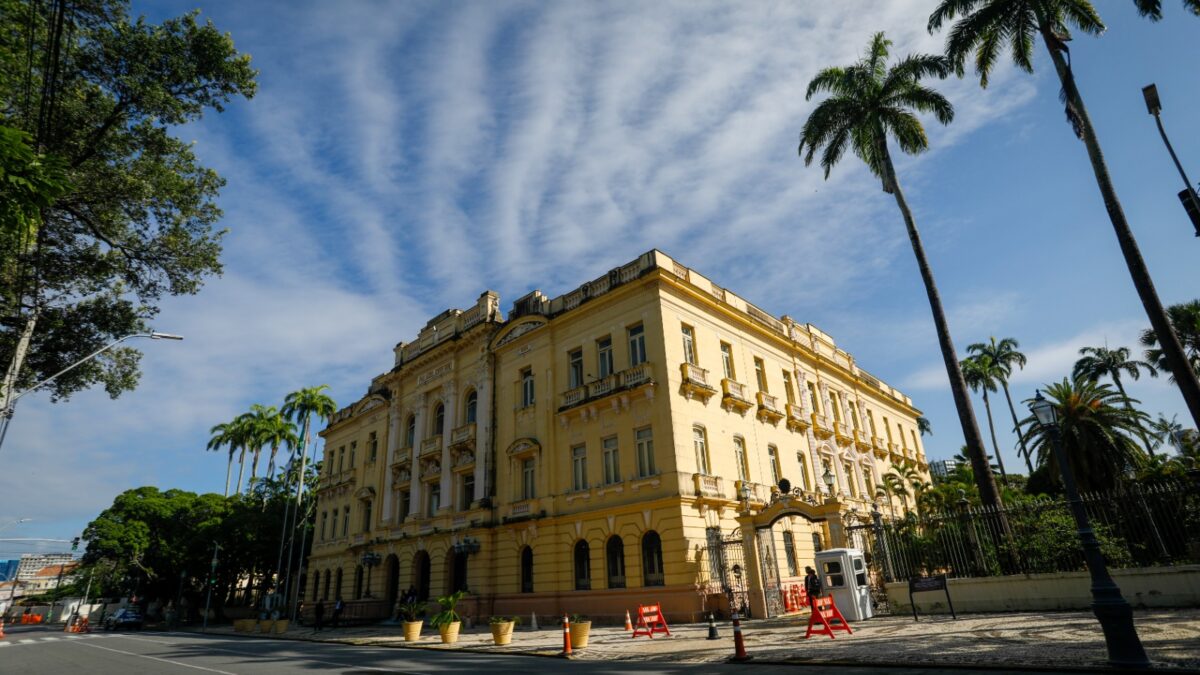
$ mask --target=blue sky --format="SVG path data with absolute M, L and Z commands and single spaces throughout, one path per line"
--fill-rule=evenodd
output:
M 829 333 L 869 371 L 908 392 L 933 423 L 928 455 L 949 458 L 962 443 L 922 288 L 899 214 L 856 159 L 849 156 L 827 181 L 796 158 L 797 135 L 809 109 L 803 88 L 819 67 L 853 61 L 873 31 L 885 30 L 900 52 L 938 50 L 943 38 L 924 31 L 932 0 L 847 1 L 834 3 L 212 2 L 202 9 L 261 69 L 259 95 L 178 131 L 225 178 L 226 272 L 196 296 L 168 299 L 154 328 L 186 335 L 184 343 L 146 342 L 142 386 L 114 401 L 95 391 L 54 406 L 39 396 L 24 400 L 0 457 L 0 528 L 16 518 L 33 518 L 3 536 L 69 539 L 124 489 L 145 485 L 221 492 L 225 456 L 204 451 L 208 428 L 258 403 L 275 404 L 298 387 L 327 382 L 341 405 L 363 394 L 371 376 L 391 367 L 391 348 L 444 308 L 467 306 L 487 287 L 501 292 L 504 306 L 533 287 L 557 295 L 655 246 L 775 314 L 813 323 Z M 958 109 L 950 128 L 930 128 L 931 152 L 900 162 L 900 175 L 918 219 L 960 350 L 991 335 L 1017 337 L 1031 361 L 1012 381 L 1017 400 L 1066 373 L 1083 345 L 1133 346 L 1146 321 L 1124 266 L 1081 145 L 1069 131 L 1043 49 L 1033 77 L 1004 66 L 985 92 L 971 78 L 938 84 Z M 1200 247 L 1175 197 L 1180 184 L 1142 102 L 1140 87 L 1156 81 L 1181 159 L 1200 177 L 1200 136 L 1187 132 L 1200 102 L 1195 76 L 1200 22 L 1169 0 L 1160 24 L 1140 19 L 1128 0 L 1098 3 L 1110 28 L 1100 39 L 1080 36 L 1070 44 L 1077 74 L 1127 213 L 1165 303 L 1200 297 L 1196 268 Z M 1143 380 L 1128 387 L 1149 412 L 1185 416 L 1182 400 L 1163 380 Z M 153 20 L 187 11 L 194 3 L 138 3 Z M 1004 423 L 997 430 L 1006 464 L 1019 465 Z M 35 547 L 0 541 L 0 559 Z

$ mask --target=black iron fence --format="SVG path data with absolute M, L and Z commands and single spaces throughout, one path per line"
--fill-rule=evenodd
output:
M 1086 568 L 1074 521 L 1064 498 L 1041 497 L 1008 504 L 1001 508 L 964 505 L 952 510 L 881 523 L 875 529 L 871 548 L 878 570 L 889 581 L 905 580 L 920 575 L 945 574 L 952 577 L 972 577 L 1027 573 L 1078 571 Z M 1109 566 L 1115 568 L 1191 563 L 1200 563 L 1200 487 L 1187 480 L 1132 484 L 1110 492 L 1083 493 L 1082 499 Z

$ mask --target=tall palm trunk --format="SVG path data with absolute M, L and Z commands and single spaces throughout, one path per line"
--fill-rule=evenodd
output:
M 292 573 L 292 564 L 295 557 L 295 532 L 301 512 L 303 491 L 305 486 L 304 482 L 307 465 L 307 455 L 310 442 L 310 430 L 311 412 L 305 415 L 301 433 L 300 465 L 297 477 L 296 502 L 292 508 L 290 518 L 285 504 L 285 520 L 287 524 L 288 554 L 285 581 L 285 599 L 293 597 L 288 594 Z M 303 529 L 301 534 L 300 555 L 303 556 L 307 530 Z M 292 618 L 294 619 L 298 603 L 288 599 L 292 608 Z M 290 590 L 298 599 L 299 586 Z M 300 561 L 300 571 L 303 572 L 303 562 Z
M 892 161 L 885 144 L 881 149 L 883 167 L 886 173 L 884 178 L 885 190 L 892 193 L 902 214 L 927 294 L 936 329 L 956 408 L 970 457 L 975 479 L 983 503 L 1001 509 L 1002 505 L 999 492 L 989 468 L 982 438 L 973 411 L 940 298 L 913 216 L 897 179 Z M 1003 511 L 998 511 L 1003 521 L 1004 530 L 1009 531 Z
M 237 483 L 237 491 L 239 494 L 242 490 L 243 473 L 245 465 L 245 461 L 246 447 L 239 448 L 239 469 Z
M 252 487 L 255 482 L 257 477 L 257 467 L 261 454 L 261 446 L 254 449 L 253 452 L 251 466 L 251 471 L 247 488 Z
M 228 498 L 230 484 L 231 472 L 234 456 L 234 450 L 231 448 L 228 456 L 226 477 L 225 482 L 224 496 Z
M 1200 381 L 1190 367 L 1182 346 L 1165 312 L 1115 191 L 1094 129 L 1070 69 L 1056 45 L 1062 44 L 1046 21 L 1042 19 L 1039 28 L 1063 88 L 1068 103 L 1076 114 L 1079 124 L 1079 131 L 1085 144 L 1097 183 L 1133 282 L 1153 329 L 1158 337 L 1167 364 L 1174 377 L 1196 426 L 1200 428 Z
M 1121 395 L 1126 409 L 1133 413 L 1134 409 L 1131 404 L 1129 398 L 1124 389 L 1118 373 L 1114 371 L 1111 375 L 1115 384 Z M 1144 427 L 1139 422 L 1138 426 L 1139 430 L 1139 434 L 1147 451 L 1151 457 L 1156 456 L 1150 442 L 1147 437 Z
M 267 475 L 269 478 L 273 477 L 276 469 L 275 460 L 277 454 L 278 446 L 277 444 L 273 444 L 271 448 L 269 459 L 269 465 Z
M 997 459 L 1002 481 L 1007 487 L 1008 481 L 1006 472 L 998 445 L 994 426 L 993 417 L 990 408 L 990 403 L 987 390 L 983 388 L 983 399 L 991 438 L 995 455 Z
M 1021 433 L 1018 419 L 1015 414 L 1015 410 L 1006 380 L 1002 379 L 1000 381 L 1002 386 L 1013 423 L 1013 431 L 1017 434 L 1020 447 L 1030 476 L 1033 474 L 1034 468 L 1031 461 L 1030 454 L 1023 435 Z

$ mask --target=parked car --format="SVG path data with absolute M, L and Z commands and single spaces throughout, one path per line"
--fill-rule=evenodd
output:
M 139 609 L 130 607 L 120 609 L 105 619 L 103 627 L 107 630 L 116 630 L 120 629 L 133 630 L 141 630 L 143 626 L 143 617 Z

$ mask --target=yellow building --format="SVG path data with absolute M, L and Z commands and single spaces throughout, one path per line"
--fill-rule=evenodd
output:
M 316 530 L 305 591 L 307 599 L 343 597 L 365 615 L 388 616 L 398 594 L 411 587 L 422 599 L 467 587 L 467 615 L 585 613 L 596 619 L 617 619 L 640 602 L 660 602 L 671 619 L 690 619 L 734 604 L 758 616 L 781 613 L 781 587 L 799 581 L 817 548 L 863 544 L 855 524 L 867 518 L 883 475 L 898 463 L 929 477 L 911 399 L 868 374 L 818 328 L 770 315 L 656 250 L 552 300 L 536 291 L 519 299 L 503 318 L 496 293 L 487 292 L 468 310 L 450 310 L 430 320 L 414 341 L 395 347 L 395 368 L 373 380 L 366 396 L 338 413 L 324 431 L 325 453 L 318 493 Z

